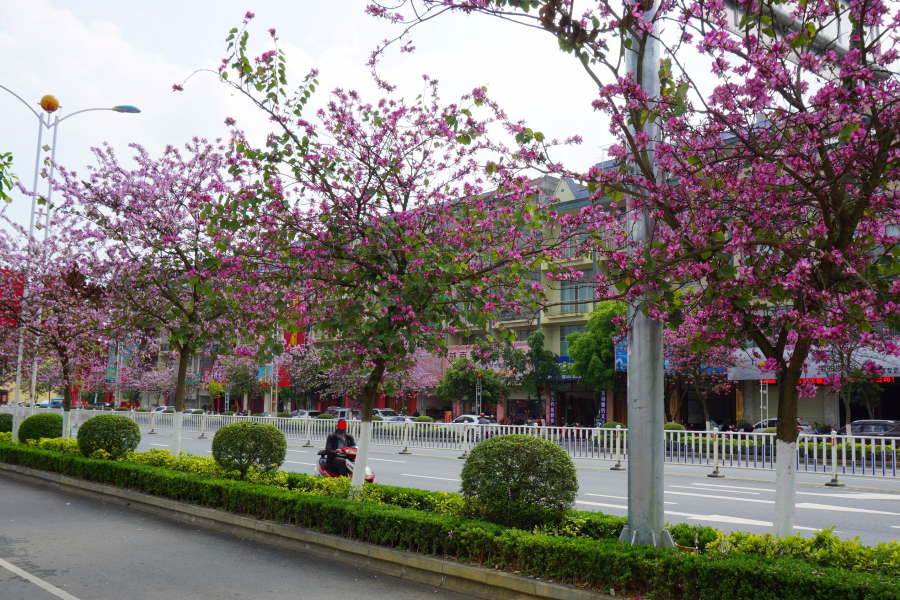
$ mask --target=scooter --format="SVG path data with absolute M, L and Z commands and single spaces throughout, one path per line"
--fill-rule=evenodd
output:
M 357 447 L 343 447 L 337 454 L 346 459 L 346 465 L 349 472 L 349 478 L 353 476 L 355 465 L 355 461 L 357 454 Z M 317 453 L 320 457 L 315 468 L 315 473 L 317 476 L 330 477 L 340 477 L 342 476 L 326 469 L 326 462 L 327 456 L 325 450 L 321 450 Z M 374 483 L 374 474 L 366 465 L 365 481 L 369 483 Z

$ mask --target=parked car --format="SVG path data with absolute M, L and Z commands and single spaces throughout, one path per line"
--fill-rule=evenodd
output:
M 388 418 L 384 418 L 384 421 L 389 422 L 408 422 L 410 423 L 415 422 L 415 418 L 410 416 L 402 416 L 398 415 L 393 417 Z
M 296 410 L 291 413 L 293 418 L 302 419 L 307 420 L 316 418 L 322 411 L 310 410 Z
M 384 421 L 391 420 L 395 417 L 402 416 L 393 409 L 384 409 L 374 408 L 373 411 L 373 416 L 380 416 Z
M 491 418 L 483 417 L 479 415 L 469 414 L 461 415 L 451 422 L 455 424 L 464 423 L 475 424 L 490 424 L 494 425 L 498 424 L 496 420 Z
M 886 420 L 859 420 L 850 423 L 851 434 L 863 436 L 895 438 L 900 438 L 900 421 Z M 847 426 L 843 426 L 838 432 L 839 435 L 847 435 Z
M 157 405 L 153 410 L 153 412 L 158 412 L 158 413 L 162 412 L 166 410 L 174 410 L 174 406 L 161 405 Z
M 61 409 L 64 405 L 63 398 L 53 398 L 48 401 L 43 401 L 35 405 L 40 408 L 48 408 Z
M 757 433 L 761 432 L 767 428 L 776 427 L 777 425 L 777 418 L 772 418 L 761 421 L 753 425 L 753 432 Z M 806 433 L 811 434 L 815 433 L 815 430 L 810 423 L 800 416 L 797 419 L 798 430 L 802 433 Z
M 337 419 L 352 420 L 361 420 L 361 411 L 357 409 L 330 407 L 328 411 L 331 414 Z

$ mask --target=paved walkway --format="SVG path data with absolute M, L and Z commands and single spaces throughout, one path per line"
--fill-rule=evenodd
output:
M 464 596 L 307 555 L 272 548 L 233 537 L 198 529 L 137 511 L 0 476 L 0 600 L 136 600 L 225 599 L 310 600 L 326 598 L 364 598 L 368 600 L 419 600 L 425 597 L 444 600 L 466 600 Z

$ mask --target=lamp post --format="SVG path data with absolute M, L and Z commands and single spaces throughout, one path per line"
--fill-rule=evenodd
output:
M 37 204 L 37 188 L 40 171 L 40 158 L 42 147 L 41 143 L 44 129 L 53 129 L 53 143 L 51 148 L 44 147 L 45 151 L 52 150 L 47 199 L 47 209 L 44 239 L 46 241 L 49 229 L 50 201 L 52 194 L 52 184 L 59 123 L 77 114 L 91 111 L 106 110 L 128 114 L 141 113 L 136 107 L 128 105 L 119 105 L 109 108 L 97 108 L 85 109 L 74 112 L 61 119 L 57 113 L 51 125 L 51 115 L 60 108 L 58 100 L 53 95 L 44 95 L 39 103 L 43 113 L 39 112 L 20 96 L 5 86 L 0 85 L 0 89 L 5 90 L 24 104 L 39 119 L 39 126 L 35 162 L 35 170 L 32 189 L 32 202 L 29 221 L 28 240 L 30 245 L 34 232 Z M 21 370 L 24 350 L 25 328 L 24 322 L 20 328 L 18 344 L 14 402 L 13 439 L 17 437 L 20 420 L 19 406 L 21 387 Z M 34 414 L 37 365 L 36 354 L 33 363 L 31 387 L 31 413 Z M 20 311 L 24 310 L 27 299 L 27 284 L 23 290 Z

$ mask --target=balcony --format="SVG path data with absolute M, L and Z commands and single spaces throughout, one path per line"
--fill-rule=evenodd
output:
M 586 301 L 582 302 L 551 306 L 546 314 L 549 318 L 561 317 L 580 317 L 587 318 L 588 314 L 593 310 L 594 303 Z

